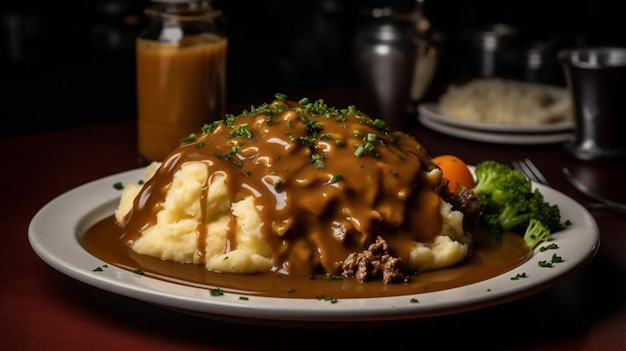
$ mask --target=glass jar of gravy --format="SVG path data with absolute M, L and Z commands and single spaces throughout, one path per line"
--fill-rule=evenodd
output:
M 136 43 L 137 91 L 138 121 L 138 150 L 140 163 L 146 164 L 152 161 L 161 161 L 180 144 L 180 140 L 192 133 L 198 132 L 204 123 L 223 118 L 225 113 L 226 66 L 227 38 L 217 30 L 214 20 L 220 14 L 212 8 L 209 0 L 152 0 L 152 6 L 144 11 L 151 23 L 138 37 Z

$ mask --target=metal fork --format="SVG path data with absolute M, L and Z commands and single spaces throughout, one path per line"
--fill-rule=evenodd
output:
M 550 186 L 549 182 L 541 172 L 530 159 L 524 157 L 524 159 L 512 161 L 512 166 L 523 174 L 529 179 L 534 182 L 540 183 L 545 185 Z

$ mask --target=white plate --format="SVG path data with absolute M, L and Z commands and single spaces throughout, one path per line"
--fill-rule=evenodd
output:
M 499 132 L 512 134 L 515 133 L 523 133 L 527 134 L 534 133 L 550 133 L 570 131 L 574 129 L 575 125 L 573 120 L 567 121 L 563 121 L 550 124 L 540 125 L 514 125 L 491 123 L 463 120 L 444 115 L 440 112 L 438 103 L 423 103 L 418 106 L 418 113 L 426 117 L 435 122 L 460 128 L 486 132 Z M 548 90 L 555 98 L 559 99 L 566 98 L 567 94 L 567 89 L 545 85 L 538 85 L 544 89 Z
M 458 288 L 408 296 L 342 299 L 335 303 L 314 299 L 288 299 L 250 296 L 248 300 L 242 300 L 240 294 L 226 293 L 222 296 L 212 296 L 210 290 L 167 282 L 136 274 L 110 265 L 102 271 L 93 271 L 106 263 L 87 252 L 81 245 L 81 238 L 87 229 L 98 221 L 112 214 L 121 193 L 113 188 L 113 183 L 139 181 L 142 177 L 143 169 L 136 169 L 93 181 L 69 191 L 52 200 L 37 212 L 29 226 L 28 235 L 31 246 L 38 256 L 52 267 L 69 276 L 92 286 L 125 296 L 191 314 L 243 323 L 260 323 L 264 325 L 336 327 L 385 322 L 414 320 L 481 308 L 521 298 L 554 285 L 589 261 L 596 253 L 599 243 L 599 233 L 594 219 L 580 204 L 550 188 L 538 185 L 547 200 L 560 206 L 563 218 L 571 220 L 574 224 L 562 231 L 554 234 L 554 243 L 560 247 L 556 250 L 537 251 L 529 261 L 505 274 L 477 283 Z M 565 262 L 554 264 L 553 268 L 540 268 L 537 261 L 551 259 L 553 253 L 561 256 Z M 525 272 L 527 278 L 512 281 L 511 276 Z M 412 302 L 411 298 L 417 298 L 419 303 Z
M 440 123 L 424 115 L 419 115 L 417 119 L 425 126 L 436 131 L 449 135 L 465 139 L 491 143 L 529 145 L 533 145 L 557 143 L 571 141 L 574 137 L 573 132 L 538 133 L 529 133 L 527 134 L 517 133 L 492 132 L 460 128 L 442 123 Z

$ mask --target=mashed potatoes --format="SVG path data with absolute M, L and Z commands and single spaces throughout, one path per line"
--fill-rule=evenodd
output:
M 253 197 L 247 197 L 231 205 L 223 173 L 215 175 L 205 190 L 203 186 L 209 182 L 209 169 L 202 162 L 191 162 L 185 164 L 176 172 L 161 209 L 156 215 L 156 223 L 145 228 L 139 238 L 129 243 L 134 252 L 157 257 L 167 260 L 185 263 L 205 264 L 206 268 L 213 271 L 244 273 L 267 272 L 272 268 L 272 256 L 271 251 L 261 235 L 261 222 L 254 205 Z M 118 209 L 115 214 L 117 222 L 121 223 L 128 210 L 132 207 L 134 197 L 139 193 L 139 187 L 129 184 L 124 191 Z M 200 256 L 197 237 L 199 233 L 197 229 L 202 218 L 202 209 L 206 205 L 206 223 L 208 235 L 205 240 L 204 255 Z M 228 227 L 232 218 L 236 219 L 236 249 L 226 252 Z M 146 179 L 150 179 L 159 163 L 154 163 L 147 168 Z M 207 197 L 202 196 L 203 191 L 207 191 Z M 201 204 L 202 199 L 206 199 L 206 204 Z
M 146 169 L 144 185 L 127 184 L 115 214 L 117 222 L 125 229 L 123 238 L 134 251 L 166 260 L 201 265 L 212 271 L 237 273 L 278 272 L 290 274 L 337 273 L 342 261 L 352 252 L 364 250 L 378 235 L 388 241 L 393 254 L 401 258 L 412 272 L 446 267 L 460 262 L 469 254 L 472 238 L 463 229 L 463 215 L 441 199 L 437 191 L 441 183 L 441 172 L 430 160 L 425 150 L 414 138 L 402 133 L 391 133 L 380 123 L 352 109 L 338 110 L 328 107 L 321 102 L 300 104 L 279 99 L 272 103 L 206 127 L 201 135 L 193 136 L 162 163 L 154 163 Z
M 495 78 L 489 79 L 478 79 L 459 86 L 451 86 L 442 96 L 439 101 L 439 108 L 441 113 L 447 116 L 463 120 L 491 123 L 514 125 L 539 125 L 571 120 L 573 116 L 571 108 L 571 99 L 564 95 L 560 96 L 540 85 Z

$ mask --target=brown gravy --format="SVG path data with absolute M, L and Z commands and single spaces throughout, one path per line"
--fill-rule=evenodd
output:
M 212 289 L 218 288 L 226 292 L 248 295 L 287 298 L 356 298 L 394 296 L 424 293 L 454 288 L 478 282 L 506 273 L 526 261 L 530 256 L 529 251 L 520 236 L 510 233 L 506 233 L 501 243 L 493 243 L 484 232 L 477 231 L 474 235 L 475 241 L 473 254 L 463 263 L 453 267 L 413 275 L 408 283 L 385 284 L 380 281 L 373 281 L 360 283 L 353 279 L 340 278 L 336 279 L 325 275 L 309 276 L 288 275 L 276 273 L 246 274 L 208 272 L 203 266 L 165 261 L 158 258 L 137 254 L 127 247 L 123 241 L 119 239 L 124 231 L 115 222 L 114 216 L 110 216 L 92 226 L 84 235 L 83 244 L 88 252 L 108 263 L 129 271 L 140 270 L 147 276 L 162 280 L 201 288 Z
M 161 161 L 180 144 L 180 138 L 194 132 L 203 124 L 222 117 L 225 112 L 225 99 L 227 40 L 215 35 L 207 33 L 201 35 L 186 37 L 179 43 L 163 43 L 139 38 L 136 44 L 138 103 L 138 150 L 142 158 L 151 161 Z
M 195 134 L 168 156 L 134 199 L 132 208 L 121 222 L 125 230 L 120 240 L 130 243 L 140 239 L 145 228 L 156 224 L 176 172 L 189 163 L 202 164 L 209 170 L 209 176 L 203 186 L 207 190 L 218 178 L 227 188 L 229 204 L 252 196 L 262 225 L 259 230 L 271 253 L 274 267 L 270 270 L 289 274 L 306 276 L 317 273 L 336 274 L 341 263 L 350 253 L 364 251 L 379 235 L 385 239 L 394 255 L 408 263 L 413 242 L 430 243 L 441 231 L 443 223 L 440 210 L 440 196 L 437 191 L 441 184 L 441 174 L 423 146 L 413 136 L 397 131 L 391 131 L 354 108 L 338 109 L 326 105 L 322 100 L 304 103 L 289 101 L 283 98 L 243 112 L 238 116 L 227 116 L 222 122 L 204 126 L 201 133 Z M 195 264 L 206 263 L 206 239 L 212 235 L 207 225 L 216 211 L 209 211 L 209 190 L 201 192 L 196 239 L 198 248 L 192 258 Z M 232 216 L 223 241 L 223 252 L 234 251 L 242 242 L 237 232 L 236 218 Z

